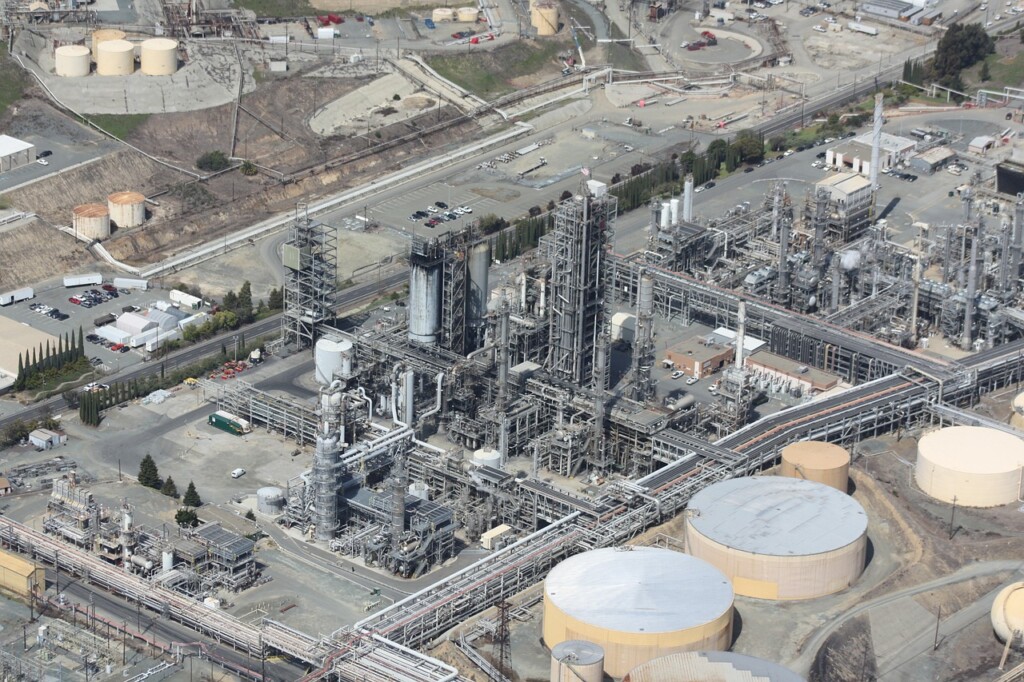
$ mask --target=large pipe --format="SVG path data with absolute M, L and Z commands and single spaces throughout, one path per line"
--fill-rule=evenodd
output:
M 735 356 L 735 368 L 743 370 L 744 354 L 745 328 L 746 315 L 745 301 L 741 300 L 738 304 L 736 345 Z
M 684 187 L 682 211 L 682 221 L 687 222 L 692 222 L 693 218 L 694 181 L 693 174 L 686 174 L 684 181 Z
M 657 201 L 652 200 L 650 206 L 651 214 L 649 230 L 650 232 L 650 247 L 652 250 L 656 250 L 659 238 L 660 207 Z
M 870 185 L 872 193 L 874 194 L 878 185 L 878 167 L 880 160 L 880 153 L 883 118 L 883 94 L 879 91 L 875 96 L 874 115 L 870 167 L 869 172 Z
M 1011 241 L 1011 253 L 1009 269 L 1009 285 L 1012 291 L 1016 291 L 1020 274 L 1020 270 L 1022 261 L 1022 254 L 1024 254 L 1024 195 L 1018 195 L 1014 210 L 1013 233 Z
M 415 390 L 415 375 L 412 369 L 405 371 L 403 385 L 403 415 L 405 423 L 409 425 L 414 424 Z
M 419 419 L 422 420 L 439 412 L 441 408 L 442 403 L 444 372 L 439 371 L 436 376 L 436 402 L 434 407 L 421 414 Z
M 919 259 L 915 259 L 912 274 L 912 294 L 911 309 L 910 330 L 911 336 L 916 348 L 917 342 L 917 328 L 918 310 L 920 290 L 921 264 Z

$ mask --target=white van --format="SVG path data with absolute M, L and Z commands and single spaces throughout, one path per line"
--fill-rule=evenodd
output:
M 247 473 L 244 468 L 235 468 L 231 473 L 231 477 L 235 479 L 239 478 Z

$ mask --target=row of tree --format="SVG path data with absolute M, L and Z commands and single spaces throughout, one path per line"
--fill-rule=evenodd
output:
M 160 378 L 154 377 L 146 377 L 141 382 L 137 379 L 123 382 L 117 382 L 104 389 L 100 388 L 69 395 L 65 393 L 65 398 L 69 404 L 73 404 L 77 400 L 79 412 L 79 417 L 83 424 L 97 427 L 100 423 L 102 411 L 148 394 L 160 386 Z M 163 374 L 163 365 L 160 372 Z
M 159 491 L 163 494 L 174 499 L 179 499 L 179 494 L 173 478 L 169 476 L 165 479 L 160 478 L 158 468 L 151 455 L 147 453 L 140 463 L 138 478 L 139 484 Z M 183 506 L 195 508 L 200 507 L 203 503 L 197 491 L 193 481 L 190 481 L 182 501 Z
M 76 339 L 75 333 L 67 333 L 62 337 L 58 337 L 56 346 L 51 346 L 48 339 L 45 344 L 40 344 L 38 350 L 32 349 L 31 353 L 19 353 L 17 374 L 14 385 L 15 390 L 22 390 L 36 388 L 60 376 L 69 370 L 82 371 L 89 365 L 85 355 L 83 333 L 81 326 Z
M 934 57 L 928 61 L 908 60 L 904 63 L 902 78 L 906 82 L 922 85 L 934 82 L 954 90 L 964 90 L 962 71 L 983 60 L 995 51 L 995 41 L 980 23 L 965 24 L 955 23 L 950 25 L 939 41 Z M 987 61 L 982 67 L 980 78 L 984 81 L 990 78 Z M 1024 33 L 1021 38 L 1024 42 Z

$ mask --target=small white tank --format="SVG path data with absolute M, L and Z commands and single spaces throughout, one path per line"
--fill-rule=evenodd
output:
M 351 369 L 351 355 L 352 343 L 346 340 L 337 340 L 322 338 L 316 342 L 314 354 L 315 370 L 315 379 L 317 383 L 328 387 L 335 377 L 343 375 L 345 354 L 349 353 L 349 374 Z
M 140 61 L 140 70 L 145 75 L 172 75 L 178 70 L 178 60 L 177 55 L 178 45 L 177 41 L 166 38 L 154 38 L 144 41 L 141 46 Z
M 73 212 L 73 227 L 77 235 L 98 240 L 108 238 L 111 233 L 109 211 L 106 205 L 100 204 L 85 204 L 74 207 Z
M 489 466 L 493 468 L 500 469 L 501 461 L 501 454 L 496 448 L 482 448 L 474 451 L 473 456 L 473 463 L 479 466 Z
M 580 640 L 568 640 L 555 645 L 552 650 L 551 660 L 550 677 L 551 682 L 604 682 L 604 649 L 600 646 L 591 642 Z
M 455 16 L 454 10 L 450 8 L 445 7 L 443 8 L 437 8 L 432 11 L 432 19 L 435 23 L 440 22 L 450 22 L 454 20 Z
M 430 499 L 429 488 L 425 482 L 417 481 L 410 484 L 408 488 L 408 493 L 422 500 L 427 501 Z
M 137 192 L 125 191 L 108 194 L 108 211 L 111 221 L 119 228 L 128 228 L 141 226 L 145 221 L 145 196 Z
M 257 511 L 266 515 L 275 515 L 281 513 L 284 506 L 284 494 L 281 488 L 273 486 L 269 486 L 258 489 L 257 494 Z
M 162 570 L 166 572 L 173 569 L 174 561 L 174 554 L 172 549 L 166 549 L 162 551 Z
M 456 10 L 456 14 L 458 22 L 477 22 L 479 15 L 479 9 L 475 7 L 461 7 Z
M 91 67 L 90 50 L 82 45 L 65 45 L 57 48 L 55 52 L 55 74 L 61 77 L 83 77 L 89 75 Z
M 134 70 L 135 52 L 135 45 L 125 40 L 108 40 L 99 44 L 96 55 L 97 65 L 97 74 L 104 76 L 122 76 L 132 74 Z

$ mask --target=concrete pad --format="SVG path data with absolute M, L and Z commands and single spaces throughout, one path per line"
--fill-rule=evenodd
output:
M 36 349 L 49 343 L 51 348 L 55 348 L 58 338 L 24 324 L 15 321 L 9 318 L 0 316 L 0 372 L 15 377 L 17 373 L 19 353 L 31 354 L 32 349 Z
M 872 609 L 869 613 L 872 641 L 876 659 L 880 668 L 885 668 L 885 662 L 899 651 L 911 640 L 934 626 L 935 616 L 921 606 L 911 597 L 906 597 L 892 603 Z
M 375 128 L 391 123 L 400 118 L 410 118 L 436 105 L 436 97 L 424 92 L 417 92 L 418 86 L 399 74 L 389 73 L 323 106 L 310 120 L 310 127 L 322 136 L 343 132 L 365 131 L 368 127 Z M 388 107 L 396 109 L 397 113 L 384 116 L 378 113 Z M 400 99 L 394 100 L 396 93 Z

